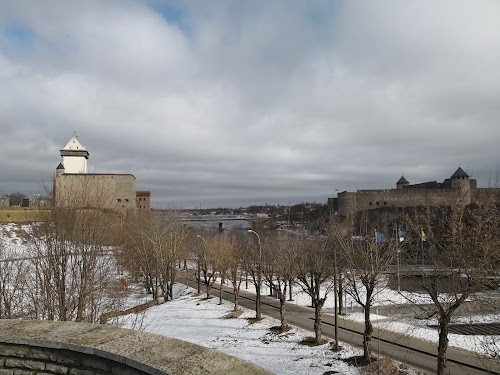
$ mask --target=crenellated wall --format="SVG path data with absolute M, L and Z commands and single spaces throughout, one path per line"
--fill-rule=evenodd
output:
M 170 375 L 212 374 L 267 375 L 269 372 L 252 364 L 216 351 L 175 339 L 133 330 L 118 328 L 114 326 L 69 322 L 0 320 L 0 375 L 16 375 L 20 374 L 41 375 Z

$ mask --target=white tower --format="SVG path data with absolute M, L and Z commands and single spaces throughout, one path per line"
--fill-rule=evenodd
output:
M 64 148 L 60 150 L 60 154 L 62 157 L 62 164 L 64 168 L 64 173 L 69 174 L 82 174 L 87 173 L 87 162 L 89 155 L 88 151 L 81 145 L 77 139 L 76 133 L 74 133 L 73 136 Z

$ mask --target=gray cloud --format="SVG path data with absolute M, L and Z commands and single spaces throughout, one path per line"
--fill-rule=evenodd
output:
M 137 189 L 151 189 L 155 207 L 231 205 L 258 203 L 284 203 L 310 200 L 325 201 L 334 191 L 392 187 L 403 172 L 412 183 L 448 178 L 460 164 L 485 187 L 499 168 L 500 71 L 500 5 L 495 1 L 424 1 L 410 4 L 391 0 L 372 3 L 353 1 L 304 3 L 300 1 L 215 2 L 133 1 L 40 2 L 27 0 L 0 4 L 0 168 L 1 172 L 0 193 L 37 191 L 41 180 L 48 181 L 59 161 L 58 153 L 75 130 L 90 153 L 91 171 L 133 173 L 137 178 Z

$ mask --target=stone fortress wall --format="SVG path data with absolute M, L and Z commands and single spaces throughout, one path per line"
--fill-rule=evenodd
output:
M 25 374 L 36 375 L 135 375 L 185 375 L 192 374 L 223 375 L 227 374 L 256 375 L 267 375 L 271 373 L 255 365 L 225 354 L 183 341 L 139 331 L 119 328 L 113 326 L 85 323 L 41 321 L 0 320 L 0 374 L 5 375 Z
M 440 184 L 433 182 L 415 185 L 410 185 L 407 183 L 399 185 L 396 189 L 374 190 L 359 190 L 355 192 L 342 192 L 337 195 L 336 204 L 336 210 L 339 216 L 346 216 L 354 212 L 375 209 L 382 207 L 390 207 L 447 206 L 455 204 L 459 201 L 467 203 L 471 203 L 489 200 L 500 202 L 500 189 L 496 188 L 477 188 L 477 183 L 475 179 L 469 179 L 469 177 L 460 167 L 451 178 L 446 180 Z

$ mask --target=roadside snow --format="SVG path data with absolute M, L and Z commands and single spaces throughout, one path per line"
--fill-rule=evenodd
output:
M 225 317 L 232 312 L 232 303 L 224 302 L 220 306 L 218 298 L 204 299 L 205 294 L 197 295 L 193 289 L 176 284 L 175 289 L 176 295 L 174 300 L 149 309 L 145 312 L 115 319 L 114 323 L 124 327 L 139 329 L 149 332 L 176 338 L 218 350 L 230 355 L 252 362 L 276 374 L 321 374 L 327 371 L 336 371 L 342 374 L 360 375 L 359 369 L 349 366 L 341 360 L 362 353 L 346 344 L 342 344 L 342 351 L 338 353 L 331 352 L 327 343 L 313 348 L 299 343 L 312 334 L 296 327 L 285 333 L 279 334 L 271 332 L 270 328 L 279 325 L 279 321 L 268 317 L 256 323 L 250 323 L 248 319 L 255 316 L 254 311 L 243 309 L 243 315 L 236 318 Z

